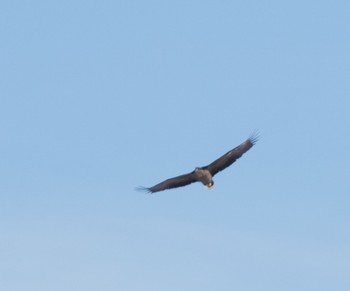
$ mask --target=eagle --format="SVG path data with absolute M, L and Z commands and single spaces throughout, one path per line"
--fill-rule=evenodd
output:
M 208 165 L 203 167 L 196 167 L 192 172 L 168 179 L 160 183 L 148 188 L 146 187 L 138 187 L 137 190 L 141 190 L 145 191 L 149 193 L 153 193 L 169 189 L 185 186 L 195 182 L 200 182 L 209 189 L 213 188 L 214 182 L 212 178 L 218 173 L 231 165 L 252 147 L 258 141 L 259 137 L 258 133 L 254 133 L 246 140 L 242 143 Z

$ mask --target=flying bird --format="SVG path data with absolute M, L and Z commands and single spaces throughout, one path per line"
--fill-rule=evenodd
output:
M 192 172 L 172 178 L 166 180 L 149 188 L 145 187 L 138 187 L 137 190 L 143 190 L 152 193 L 174 188 L 185 186 L 195 182 L 203 182 L 201 183 L 209 188 L 213 188 L 214 182 L 212 178 L 218 173 L 231 165 L 253 146 L 257 142 L 259 137 L 258 134 L 253 134 L 245 141 L 222 156 L 208 165 L 203 167 L 196 167 Z

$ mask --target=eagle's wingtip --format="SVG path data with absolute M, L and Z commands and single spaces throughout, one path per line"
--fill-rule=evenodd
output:
M 260 134 L 258 130 L 256 130 L 250 135 L 249 140 L 253 145 L 260 139 Z
M 151 194 L 152 194 L 152 190 L 151 192 L 150 188 L 145 187 L 141 186 L 139 186 L 134 188 L 136 189 L 134 190 L 144 192 Z

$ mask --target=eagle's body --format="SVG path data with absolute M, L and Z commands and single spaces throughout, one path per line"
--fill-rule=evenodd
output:
M 206 169 L 200 168 L 198 167 L 194 170 L 194 174 L 196 175 L 198 181 L 203 182 L 201 183 L 209 188 L 211 188 L 214 184 L 211 173 Z
M 202 167 L 196 167 L 195 170 L 187 174 L 182 175 L 172 178 L 166 180 L 149 188 L 141 187 L 137 189 L 141 190 L 145 190 L 148 192 L 153 193 L 161 191 L 168 189 L 175 188 L 187 185 L 198 181 L 209 188 L 211 188 L 214 184 L 212 177 L 232 164 L 246 152 L 255 144 L 258 139 L 257 134 L 254 134 L 244 142 L 238 146 L 228 152 L 210 164 L 206 166 Z

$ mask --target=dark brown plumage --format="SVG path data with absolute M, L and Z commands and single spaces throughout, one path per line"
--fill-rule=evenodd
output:
M 168 189 L 180 187 L 188 185 L 192 183 L 200 181 L 210 189 L 214 184 L 212 177 L 232 164 L 238 159 L 246 152 L 257 142 L 258 138 L 258 134 L 254 134 L 241 144 L 228 152 L 210 164 L 206 166 L 202 167 L 198 167 L 193 171 L 187 174 L 182 175 L 172 178 L 166 180 L 150 188 L 142 187 L 136 188 L 139 190 L 144 190 L 148 192 L 153 193 L 161 191 Z

